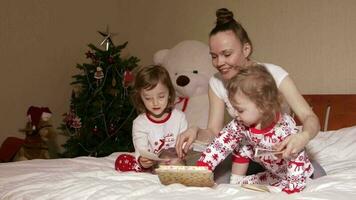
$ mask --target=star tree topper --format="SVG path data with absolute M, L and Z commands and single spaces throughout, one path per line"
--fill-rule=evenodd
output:
M 101 46 L 105 44 L 105 49 L 108 50 L 110 46 L 110 45 L 114 45 L 111 38 L 112 37 L 117 34 L 114 33 L 110 33 L 109 30 L 109 28 L 110 27 L 106 26 L 106 32 L 98 31 L 100 35 L 102 35 L 104 38 L 100 45 L 101 45 Z

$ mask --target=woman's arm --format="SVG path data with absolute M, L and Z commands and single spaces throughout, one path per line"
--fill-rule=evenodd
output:
M 287 158 L 296 156 L 307 144 L 307 143 L 317 135 L 320 129 L 320 125 L 318 117 L 317 117 L 296 87 L 292 79 L 288 75 L 281 83 L 279 89 L 282 94 L 286 100 L 288 104 L 301 122 L 303 126 L 302 132 L 290 136 L 285 140 L 281 143 L 276 146 L 277 150 L 284 150 L 283 157 Z
M 200 129 L 197 127 L 191 127 L 186 131 L 182 133 L 177 137 L 176 148 L 177 153 L 180 158 L 184 157 L 184 156 L 188 151 L 192 143 L 193 143 L 199 134 L 200 137 L 207 138 L 211 138 L 211 134 L 216 136 L 222 128 L 223 127 L 224 117 L 225 104 L 224 103 L 221 99 L 217 97 L 210 87 L 209 88 L 208 94 L 209 98 L 209 112 L 208 125 L 207 129 Z M 184 146 L 182 145 L 185 144 Z
M 209 95 L 209 112 L 208 125 L 207 129 L 216 136 L 217 136 L 219 132 L 223 127 L 224 123 L 224 119 L 225 105 L 224 101 L 217 96 L 209 86 L 208 97 Z

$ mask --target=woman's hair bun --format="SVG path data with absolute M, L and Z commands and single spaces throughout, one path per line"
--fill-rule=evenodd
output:
M 225 24 L 230 22 L 235 21 L 233 17 L 233 13 L 229 10 L 225 8 L 221 8 L 216 11 L 216 15 L 217 19 L 216 24 L 219 25 Z

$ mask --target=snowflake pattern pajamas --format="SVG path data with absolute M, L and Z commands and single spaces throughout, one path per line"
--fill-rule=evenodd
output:
M 273 155 L 265 155 L 254 157 L 256 147 L 272 150 L 273 145 L 282 141 L 291 134 L 296 134 L 298 130 L 295 125 L 293 118 L 286 114 L 283 115 L 279 115 L 279 118 L 277 122 L 261 130 L 244 126 L 240 121 L 233 120 L 223 128 L 219 134 L 203 153 L 197 163 L 197 165 L 203 166 L 207 166 L 212 170 L 233 151 L 234 153 L 234 162 L 242 163 L 249 162 L 249 159 L 259 163 L 266 168 L 266 171 L 253 175 L 247 176 L 242 179 L 241 184 L 268 184 L 278 188 L 287 193 L 299 192 L 305 188 L 307 178 L 311 176 L 313 172 L 313 168 L 309 159 L 305 151 L 301 151 L 296 158 L 290 160 L 284 159 L 279 159 Z M 246 145 L 241 145 L 242 141 L 246 142 Z M 244 148 L 240 150 L 240 146 Z

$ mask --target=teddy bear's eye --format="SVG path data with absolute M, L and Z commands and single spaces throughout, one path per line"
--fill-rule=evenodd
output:
M 175 76 L 179 75 L 177 74 L 179 73 L 174 73 Z
M 194 75 L 195 74 L 198 74 L 198 70 L 193 70 Z

